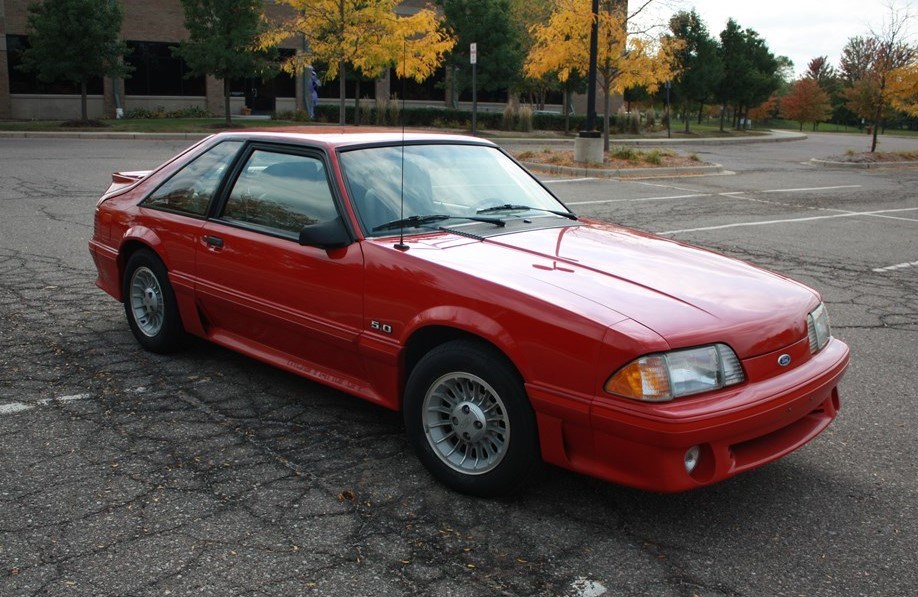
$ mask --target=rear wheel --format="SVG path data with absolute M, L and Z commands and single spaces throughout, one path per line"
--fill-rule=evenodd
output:
M 425 355 L 411 373 L 406 387 L 404 414 L 407 434 L 422 463 L 444 484 L 458 491 L 481 496 L 492 496 L 507 493 L 521 485 L 540 463 L 535 418 L 518 375 L 502 354 L 487 345 L 463 340 L 444 344 Z
M 138 343 L 146 349 L 158 353 L 169 353 L 179 348 L 184 338 L 184 334 L 173 290 L 168 280 L 166 268 L 159 258 L 149 250 L 141 249 L 132 254 L 126 265 L 123 283 L 123 298 L 125 311 L 130 328 Z

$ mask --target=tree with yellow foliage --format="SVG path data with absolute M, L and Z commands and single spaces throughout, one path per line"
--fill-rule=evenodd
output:
M 910 65 L 890 71 L 888 85 L 891 102 L 894 108 L 901 110 L 913 117 L 918 117 L 918 56 L 915 61 Z
M 534 25 L 530 30 L 534 43 L 527 58 L 524 69 L 526 75 L 535 79 L 554 71 L 561 82 L 565 82 L 575 72 L 587 77 L 589 65 L 590 24 L 596 19 L 598 24 L 597 78 L 604 96 L 604 149 L 609 150 L 610 98 L 612 94 L 622 94 L 628 87 L 643 86 L 653 94 L 662 82 L 673 78 L 673 57 L 679 48 L 679 40 L 668 38 L 652 39 L 642 36 L 628 34 L 628 16 L 626 0 L 601 0 L 598 14 L 592 14 L 591 0 L 553 0 L 553 10 L 547 23 Z
M 304 51 L 293 56 L 282 64 L 283 70 L 293 73 L 303 73 L 317 61 L 329 65 L 323 76 L 325 80 L 340 79 L 339 124 L 345 124 L 345 77 L 347 64 L 369 77 L 379 77 L 386 68 L 394 67 L 397 76 L 422 81 L 429 77 L 443 61 L 445 55 L 455 44 L 453 38 L 442 29 L 440 20 L 432 10 L 424 9 L 410 16 L 400 17 L 394 13 L 399 0 L 276 0 L 293 8 L 293 16 L 281 22 L 272 23 L 268 31 L 261 39 L 262 47 L 271 47 L 290 37 L 303 36 L 306 42 Z

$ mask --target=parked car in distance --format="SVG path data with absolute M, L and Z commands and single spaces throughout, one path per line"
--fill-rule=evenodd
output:
M 615 224 L 579 218 L 519 164 L 492 143 L 475 138 L 425 134 L 320 134 L 245 132 L 212 135 L 152 171 L 114 173 L 111 186 L 97 204 L 90 250 L 98 272 L 97 286 L 123 303 L 130 330 L 144 349 L 164 353 L 177 349 L 190 334 L 402 413 L 408 438 L 421 461 L 438 480 L 458 491 L 490 497 L 517 489 L 542 461 L 620 484 L 655 491 L 681 491 L 711 484 L 782 457 L 813 439 L 833 421 L 840 407 L 838 385 L 850 359 L 847 345 L 831 336 L 827 311 L 818 294 L 800 283 L 737 260 Z

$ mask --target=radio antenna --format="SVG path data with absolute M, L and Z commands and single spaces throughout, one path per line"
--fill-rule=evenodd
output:
M 403 222 L 399 229 L 400 233 L 399 243 L 394 247 L 399 250 L 405 251 L 409 248 L 404 242 L 404 199 L 405 191 L 404 187 L 405 183 L 405 117 L 404 113 L 405 103 L 405 76 L 407 68 L 407 38 L 403 42 L 403 74 L 401 82 L 401 98 L 402 106 L 399 112 L 401 123 L 401 134 L 402 138 L 401 143 L 400 190 L 400 211 L 399 218 Z

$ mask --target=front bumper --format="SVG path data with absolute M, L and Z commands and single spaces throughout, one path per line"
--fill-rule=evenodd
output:
M 588 428 L 578 424 L 563 415 L 555 427 L 563 436 L 563 458 L 556 452 L 550 461 L 583 473 L 610 481 L 647 490 L 665 492 L 683 491 L 714 483 L 775 460 L 801 447 L 823 431 L 836 417 L 840 404 L 837 386 L 845 371 L 849 360 L 849 348 L 842 342 L 833 338 L 825 348 L 803 364 L 783 374 L 698 399 L 684 399 L 662 404 L 648 404 L 612 398 L 595 400 L 590 408 Z M 688 474 L 684 461 L 686 450 L 699 445 L 700 458 L 694 470 Z M 552 427 L 543 410 L 539 418 L 540 426 Z

